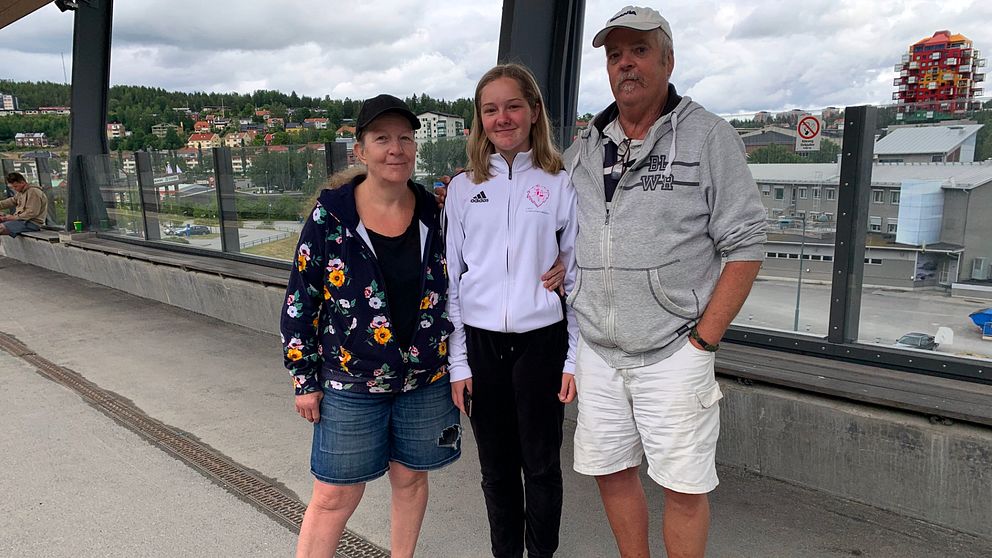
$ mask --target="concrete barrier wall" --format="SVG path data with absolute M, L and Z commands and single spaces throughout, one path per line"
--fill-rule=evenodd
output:
M 154 300 L 263 332 L 278 334 L 279 316 L 285 289 L 211 273 L 191 271 L 178 267 L 91 250 L 70 244 L 43 241 L 23 237 L 16 239 L 4 239 L 0 247 L 4 255 L 33 265 L 83 279 L 138 296 Z
M 931 424 L 928 417 L 764 385 L 743 386 L 733 379 L 720 380 L 725 396 L 721 403 L 721 434 L 717 457 L 721 463 L 829 493 L 980 536 L 992 537 L 992 435 L 992 429 L 963 423 Z
M 882 508 L 961 531 L 992 538 L 992 429 L 968 424 L 931 424 L 924 416 L 764 385 L 742 385 L 732 378 L 720 378 L 725 397 L 721 403 L 722 432 L 718 449 L 718 462 Z M 283 290 L 273 286 L 100 252 L 70 245 L 23 238 L 16 241 L 4 239 L 0 247 L 8 257 L 260 331 L 277 333 Z M 574 420 L 575 406 L 569 406 L 567 415 Z

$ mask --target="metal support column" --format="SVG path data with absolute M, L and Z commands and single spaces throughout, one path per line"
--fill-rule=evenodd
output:
M 212 151 L 214 163 L 215 181 L 217 197 L 217 204 L 221 235 L 222 251 L 230 253 L 240 253 L 240 247 L 238 217 L 236 207 L 233 164 L 231 157 L 231 149 L 227 147 L 214 147 Z
M 81 156 L 105 155 L 109 153 L 106 138 L 107 104 L 109 94 L 109 82 L 113 0 L 89 0 L 80 3 L 74 17 L 70 131 L 70 149 L 67 210 L 67 228 L 71 228 L 72 221 L 82 221 L 85 228 L 108 219 L 106 208 L 97 184 L 86 184 L 81 164 Z
M 48 203 L 45 221 L 45 226 L 51 226 L 61 227 L 65 224 L 56 222 L 55 202 L 53 190 L 53 181 L 49 157 L 37 157 L 35 160 L 38 177 L 38 184 L 46 196 Z
M 569 131 L 574 124 L 576 115 L 583 27 L 585 11 L 585 0 L 548 0 L 543 2 L 504 0 L 498 55 L 499 63 L 516 62 L 524 64 L 533 72 L 542 91 L 556 134 L 559 145 L 564 148 L 572 140 Z
M 329 177 L 336 173 L 345 169 L 348 165 L 347 158 L 347 147 L 345 143 L 339 142 L 324 142 L 325 152 L 326 175 Z
M 145 238 L 147 240 L 161 240 L 161 230 L 159 222 L 160 206 L 159 196 L 155 187 L 151 155 L 148 151 L 140 151 L 135 153 L 139 199 Z
M 874 136 L 877 119 L 877 108 L 870 106 L 858 106 L 845 108 L 840 182 L 838 190 L 837 222 L 829 321 L 828 340 L 833 343 L 852 343 L 858 340 L 864 269 L 864 259 L 870 197 Z

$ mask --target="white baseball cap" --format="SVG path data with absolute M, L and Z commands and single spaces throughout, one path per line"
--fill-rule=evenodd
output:
M 595 36 L 592 43 L 595 48 L 602 47 L 609 32 L 616 28 L 622 27 L 642 31 L 648 31 L 660 28 L 672 41 L 672 33 L 669 23 L 659 12 L 651 8 L 645 7 L 626 6 L 609 19 L 604 27 Z

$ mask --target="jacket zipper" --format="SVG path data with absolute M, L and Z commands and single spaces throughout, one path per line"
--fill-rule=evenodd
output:
M 503 293 L 504 323 L 503 328 L 504 332 L 508 332 L 510 320 L 509 311 L 510 310 L 509 297 L 510 266 L 512 241 L 511 212 L 513 188 L 512 175 L 512 163 L 509 167 L 509 182 L 507 190 L 507 232 L 506 245 L 505 276 Z

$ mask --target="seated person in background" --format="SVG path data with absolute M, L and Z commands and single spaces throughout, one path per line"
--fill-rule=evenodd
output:
M 0 235 L 7 235 L 14 237 L 25 231 L 38 231 L 45 222 L 48 206 L 48 198 L 39 186 L 29 184 L 21 173 L 13 172 L 6 175 L 6 182 L 15 192 L 14 196 L 0 201 L 0 210 L 15 208 L 14 214 L 9 215 L 0 215 Z

